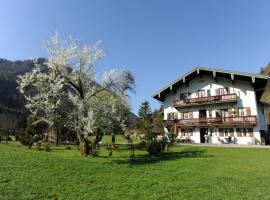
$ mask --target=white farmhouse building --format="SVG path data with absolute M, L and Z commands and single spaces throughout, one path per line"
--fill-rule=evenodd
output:
M 260 98 L 265 87 L 269 77 L 264 75 L 234 71 L 230 71 L 219 69 L 199 67 L 187 73 L 153 95 L 153 97 L 163 103 L 164 111 L 165 131 L 173 131 L 179 140 L 185 140 L 194 143 L 204 143 L 206 139 L 207 142 L 216 144 L 221 143 L 248 144 L 261 144 L 261 134 L 267 131 L 267 123 L 264 114 L 264 105 L 260 102 Z

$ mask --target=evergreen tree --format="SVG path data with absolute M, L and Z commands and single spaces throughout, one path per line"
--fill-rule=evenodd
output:
M 164 133 L 164 125 L 162 113 L 163 110 L 161 106 L 159 109 L 155 110 L 154 111 L 152 117 L 153 123 L 152 121 L 153 132 L 159 135 L 163 135 Z
M 152 117 L 152 113 L 150 105 L 148 101 L 144 101 L 141 105 L 138 113 L 139 117 L 139 129 L 142 133 L 147 134 L 149 134 L 151 130 Z

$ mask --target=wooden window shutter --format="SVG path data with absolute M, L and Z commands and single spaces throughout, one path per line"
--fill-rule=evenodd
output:
M 246 114 L 247 116 L 251 116 L 251 111 L 250 107 L 247 107 L 246 110 Z
M 241 129 L 239 128 L 236 129 L 237 135 L 237 137 L 241 137 L 242 136 L 241 133 Z
M 189 119 L 192 119 L 193 117 L 193 112 L 189 112 Z
M 234 114 L 235 116 L 239 116 L 239 109 L 238 108 L 234 108 Z
M 249 137 L 254 137 L 253 130 L 253 128 L 248 128 L 248 133 Z
M 228 117 L 232 117 L 233 112 L 232 109 L 228 109 Z

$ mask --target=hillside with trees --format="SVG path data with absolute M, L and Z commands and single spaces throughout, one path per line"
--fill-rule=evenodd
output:
M 11 61 L 4 59 L 0 59 L 0 125 L 1 129 L 8 130 L 12 132 L 24 126 L 26 122 L 26 118 L 30 114 L 24 106 L 25 105 L 24 98 L 19 94 L 17 80 L 17 76 L 24 74 L 32 70 L 34 66 L 34 62 L 31 60 L 23 60 Z M 36 61 L 42 65 L 45 61 L 45 58 L 40 58 Z
M 25 98 L 19 93 L 17 79 L 18 79 L 18 75 L 22 75 L 26 73 L 31 71 L 35 66 L 34 60 L 20 60 L 12 61 L 5 59 L 0 59 L 0 128 L 3 132 L 8 130 L 12 133 L 26 126 L 27 122 L 27 118 L 30 114 L 29 110 L 25 108 Z M 136 127 L 137 120 L 137 116 L 131 112 L 127 113 L 128 126 L 132 128 Z M 46 71 L 47 67 L 43 64 L 47 61 L 45 58 L 38 58 L 36 62 L 43 67 L 42 70 Z

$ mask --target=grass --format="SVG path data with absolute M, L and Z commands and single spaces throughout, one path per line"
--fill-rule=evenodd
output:
M 0 143 L 0 199 L 98 199 L 201 199 L 199 200 L 210 199 L 216 200 L 221 199 L 269 199 L 270 195 L 270 149 L 232 148 L 199 147 L 185 146 L 173 147 L 161 157 L 152 157 L 142 150 L 135 150 L 136 157 L 134 161 L 129 159 L 129 152 L 124 144 L 118 145 L 118 149 L 114 151 L 112 157 L 108 157 L 108 151 L 102 150 L 99 157 L 80 157 L 76 147 L 72 146 L 72 150 L 65 150 L 63 146 L 55 148 L 50 152 L 38 151 L 34 149 L 29 150 L 14 142 L 8 145 Z

